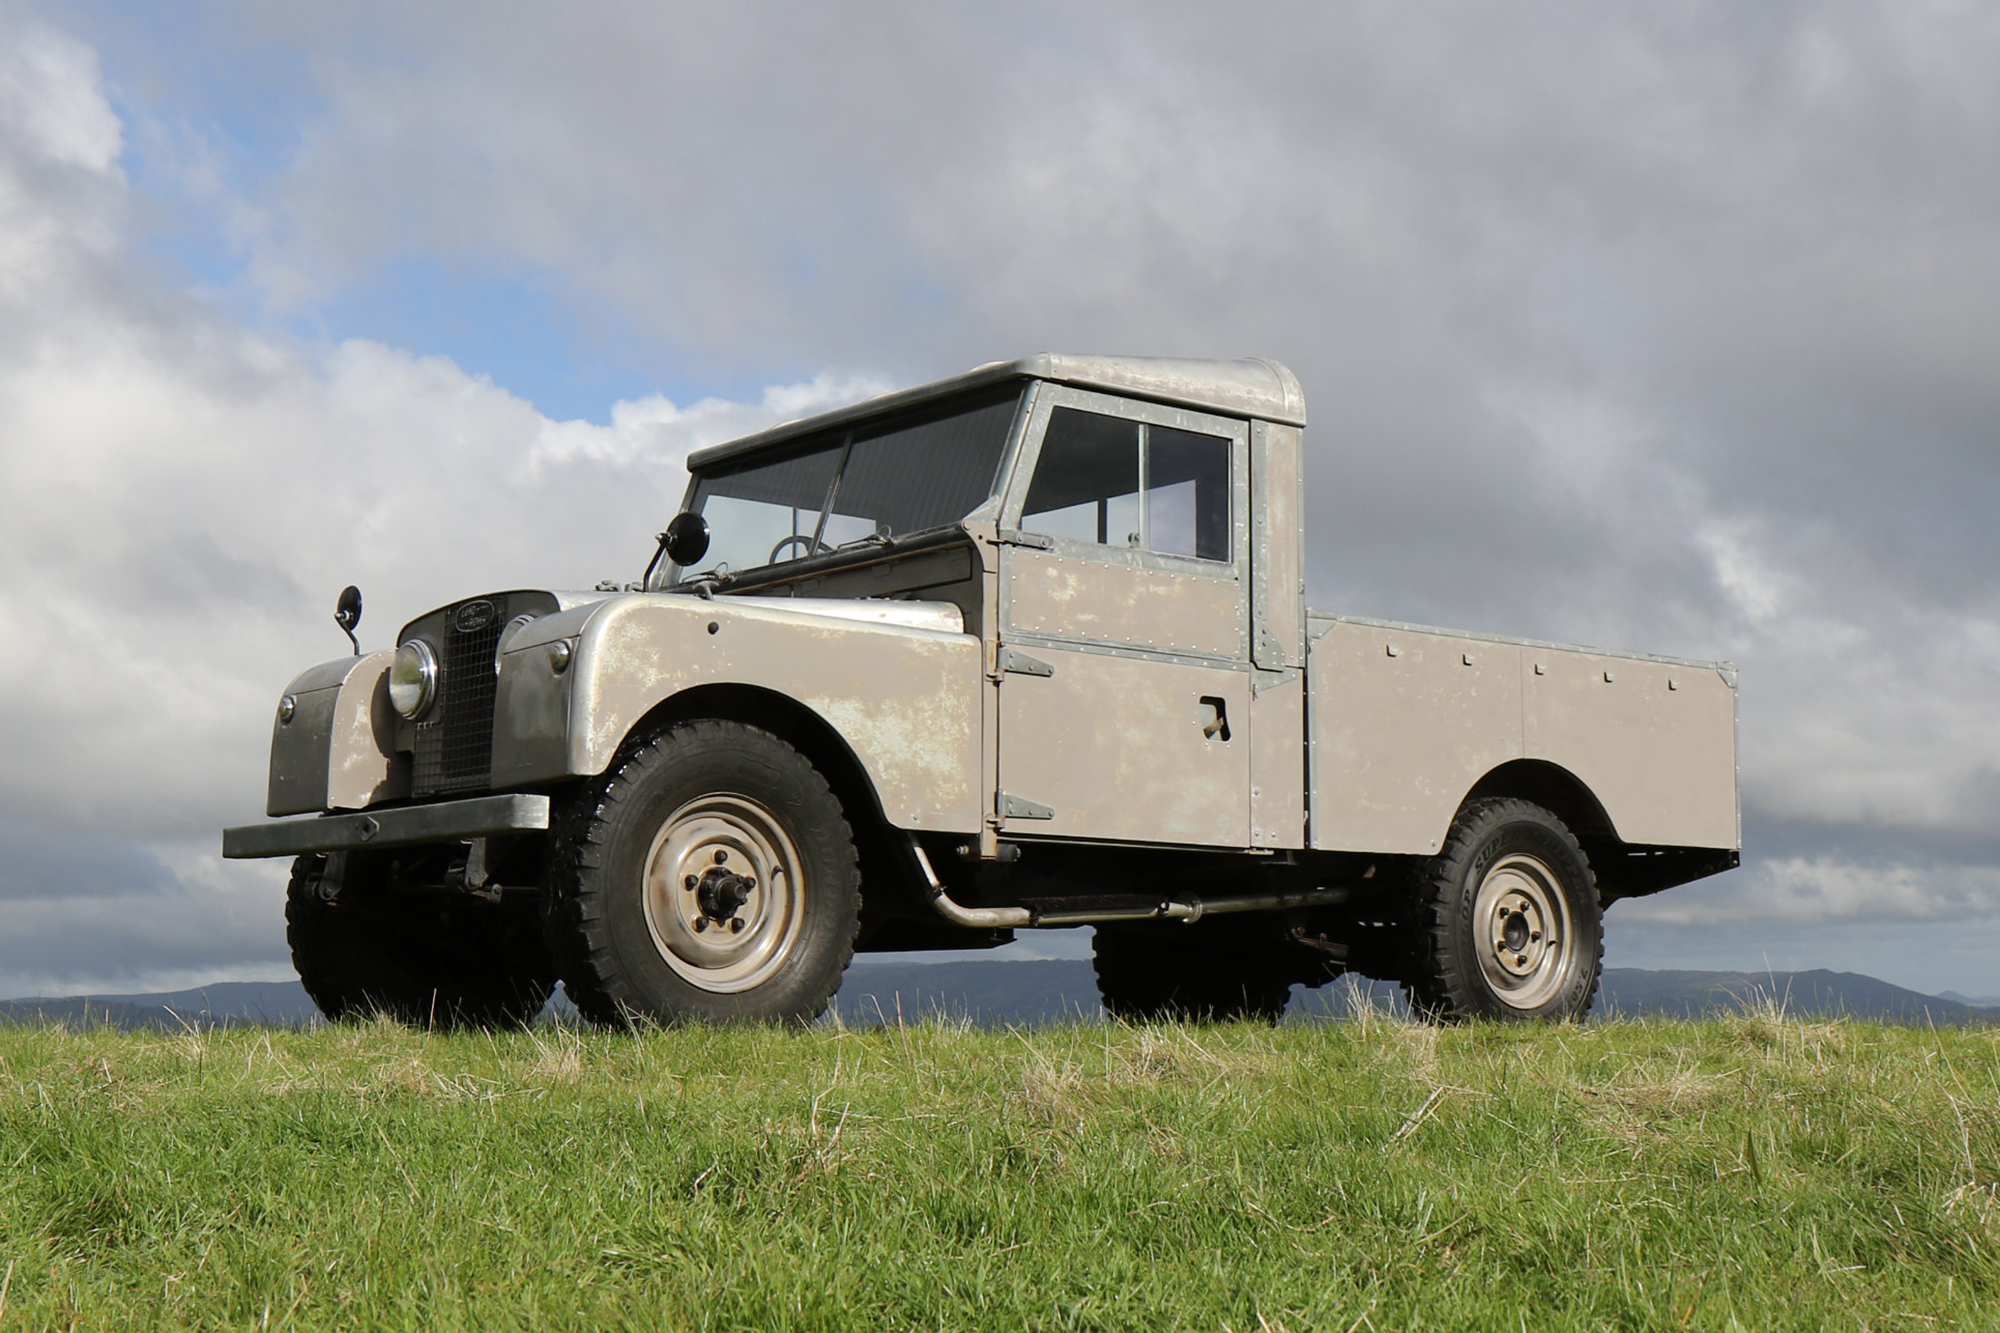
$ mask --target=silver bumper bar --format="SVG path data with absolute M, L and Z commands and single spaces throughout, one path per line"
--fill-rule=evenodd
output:
M 551 805 L 549 796 L 516 794 L 491 796 L 336 815 L 309 816 L 223 830 L 223 857 L 234 859 L 295 856 L 312 853 L 400 846 L 548 830 Z

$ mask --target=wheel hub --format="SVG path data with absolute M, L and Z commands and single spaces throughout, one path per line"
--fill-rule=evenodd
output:
M 643 897 L 648 928 L 662 959 L 685 980 L 705 990 L 726 993 L 748 990 L 768 979 L 786 962 L 796 945 L 802 925 L 804 884 L 799 854 L 778 818 L 760 803 L 742 796 L 706 796 L 677 810 L 663 822 L 648 856 Z
M 694 893 L 700 915 L 690 923 L 697 932 L 703 931 L 708 923 L 724 925 L 739 933 L 746 925 L 738 914 L 757 887 L 754 877 L 738 874 L 724 867 L 728 856 L 728 849 L 718 848 L 713 853 L 716 863 L 698 876 L 691 874 L 683 876 L 683 886 Z
M 1561 990 L 1572 970 L 1568 904 L 1556 875 L 1539 857 L 1517 852 L 1498 859 L 1486 872 L 1475 900 L 1475 943 L 1485 977 L 1501 1002 L 1518 1009 L 1539 1009 Z

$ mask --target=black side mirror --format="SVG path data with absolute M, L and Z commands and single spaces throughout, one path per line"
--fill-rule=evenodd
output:
M 361 655 L 355 631 L 362 616 L 362 596 L 358 587 L 349 584 L 339 595 L 334 616 L 336 623 L 349 636 L 356 656 Z
M 671 520 L 664 535 L 666 554 L 675 565 L 685 569 L 700 560 L 709 549 L 711 536 L 709 526 L 699 513 L 684 511 Z

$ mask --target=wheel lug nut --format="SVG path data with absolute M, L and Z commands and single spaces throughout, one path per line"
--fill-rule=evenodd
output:
M 705 917 L 698 917 L 693 922 L 693 929 L 698 933 L 705 932 L 708 927 L 710 921 Z
M 1531 941 L 1538 941 L 1542 938 L 1540 932 L 1531 932 Z
M 730 919 L 729 926 L 732 933 L 739 933 L 744 929 L 745 925 L 744 921 L 739 917 Z
M 728 858 L 728 852 L 724 849 L 716 849 L 713 859 L 716 864 L 725 864 Z
M 689 891 L 695 890 L 698 886 L 698 880 L 696 876 L 690 874 L 684 877 L 684 888 Z

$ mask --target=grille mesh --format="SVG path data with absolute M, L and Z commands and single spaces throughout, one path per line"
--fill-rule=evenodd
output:
M 429 717 L 417 724 L 413 773 L 413 795 L 422 796 L 487 788 L 490 779 L 496 687 L 495 652 L 504 621 L 497 608 L 485 626 L 462 632 L 446 621 L 437 700 Z

